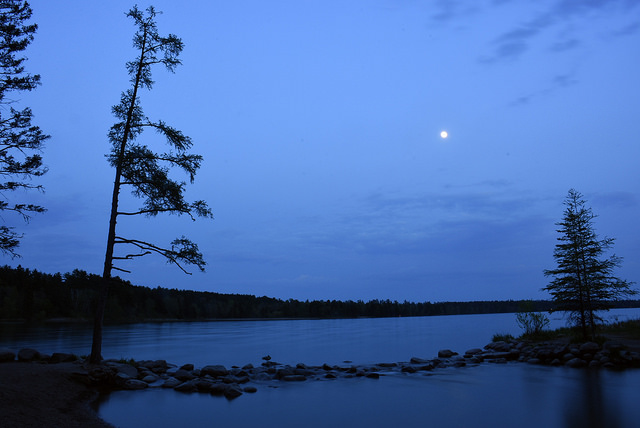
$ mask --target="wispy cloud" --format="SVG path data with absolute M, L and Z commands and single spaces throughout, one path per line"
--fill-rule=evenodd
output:
M 640 3 L 632 0 L 560 0 L 552 3 L 545 9 L 537 15 L 525 20 L 497 36 L 492 43 L 492 52 L 488 55 L 481 56 L 479 60 L 482 63 L 493 63 L 508 60 L 515 60 L 529 50 L 530 46 L 536 38 L 552 29 L 560 29 L 555 37 L 560 38 L 572 33 L 572 27 L 577 19 L 585 19 L 599 14 L 620 12 L 627 13 L 631 10 L 638 7 Z M 549 49 L 554 52 L 562 52 L 582 46 L 583 41 L 575 37 L 555 40 Z M 633 34 L 640 29 L 640 23 L 635 22 L 614 32 L 621 35 Z

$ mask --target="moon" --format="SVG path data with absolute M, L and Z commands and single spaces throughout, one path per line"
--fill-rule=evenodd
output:
M 446 139 L 448 136 L 448 132 L 443 130 L 443 131 L 440 132 L 440 135 L 442 139 Z

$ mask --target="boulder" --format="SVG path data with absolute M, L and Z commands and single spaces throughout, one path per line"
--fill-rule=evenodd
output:
M 438 358 L 450 358 L 455 355 L 459 355 L 457 353 L 448 349 L 438 350 Z
M 128 379 L 124 384 L 124 388 L 128 390 L 138 390 L 147 388 L 149 385 L 145 382 L 140 380 L 134 379 Z
M 243 388 L 243 391 L 249 393 L 253 393 L 257 392 L 257 388 L 253 386 L 248 386 Z
M 138 367 L 143 367 L 148 369 L 157 374 L 163 373 L 167 371 L 168 367 L 166 360 L 146 360 L 138 362 Z
M 377 379 L 379 379 L 380 376 L 379 373 L 375 372 L 370 372 L 365 375 L 366 378 Z
M 188 381 L 194 379 L 195 377 L 191 372 L 183 369 L 178 369 L 173 375 L 173 377 L 181 381 Z
M 584 367 L 586 364 L 587 363 L 583 360 L 579 358 L 574 358 L 566 362 L 566 365 L 573 368 L 577 368 Z
M 495 341 L 497 342 L 492 342 L 486 345 L 484 349 L 490 349 L 499 352 L 509 352 L 513 346 L 509 343 L 504 341 Z
M 192 364 L 184 364 L 184 365 L 180 367 L 180 369 L 188 371 L 193 371 L 194 369 L 194 365 Z
M 18 360 L 24 362 L 28 362 L 40 359 L 40 353 L 36 350 L 28 348 L 25 348 L 18 351 Z
M 225 384 L 215 383 L 217 384 L 212 384 L 210 387 L 210 394 L 213 395 L 224 395 L 224 394 L 228 387 L 229 386 Z
M 286 375 L 282 377 L 281 378 L 282 381 L 293 382 L 301 381 L 305 381 L 307 378 L 303 375 L 298 375 L 294 374 L 292 375 Z
M 139 373 L 137 368 L 129 364 L 119 363 L 109 363 L 109 366 L 115 369 L 117 373 L 121 373 L 126 374 L 129 378 L 133 378 L 133 379 L 137 378 Z
M 599 347 L 601 346 L 594 342 L 586 342 L 581 345 L 579 349 L 580 353 L 585 354 L 585 353 L 594 354 L 598 352 L 601 348 Z
M 187 393 L 195 392 L 197 391 L 197 387 L 195 381 L 191 380 L 182 383 L 174 388 L 175 391 Z
M 16 357 L 16 355 L 14 352 L 7 349 L 0 349 L 0 363 L 5 362 L 14 361 Z
M 183 383 L 183 382 L 173 377 L 170 377 L 166 379 L 162 385 L 162 388 L 172 388 L 172 389 Z
M 195 379 L 194 382 L 198 391 L 201 392 L 208 392 L 210 391 L 213 384 L 213 382 L 203 379 Z
M 236 385 L 231 385 L 233 386 L 228 386 L 224 392 L 224 396 L 228 399 L 231 400 L 236 398 L 243 394 L 243 392 L 241 388 Z
M 289 376 L 293 376 L 295 375 L 295 371 L 293 368 L 289 367 L 283 367 L 285 368 L 278 369 L 276 373 L 276 377 L 279 379 L 283 379 L 285 377 Z
M 68 353 L 53 353 L 49 359 L 49 363 L 53 363 L 72 362 L 77 360 L 77 358 L 75 355 Z
M 474 355 L 479 354 L 483 352 L 483 350 L 479 348 L 474 348 L 467 350 L 465 353 L 465 355 Z
M 152 383 L 156 382 L 159 378 L 157 375 L 150 374 L 143 377 L 142 380 L 143 381 L 149 384 Z
M 413 364 L 428 364 L 432 362 L 429 360 L 416 357 L 412 357 L 409 361 Z
M 226 376 L 230 373 L 229 372 L 223 365 L 208 365 L 200 369 L 200 370 L 201 375 L 209 375 L 215 377 L 219 377 Z

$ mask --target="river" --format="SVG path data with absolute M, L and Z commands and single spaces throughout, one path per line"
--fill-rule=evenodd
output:
M 425 374 L 383 376 L 377 380 L 363 378 L 314 381 L 292 384 L 258 385 L 258 393 L 244 395 L 232 401 L 208 395 L 185 395 L 170 390 L 154 389 L 115 392 L 103 397 L 99 407 L 101 417 L 119 427 L 171 427 L 175 426 L 266 427 L 386 427 L 390 426 L 419 427 L 445 424 L 450 426 L 539 427 L 635 426 L 640 420 L 640 370 L 617 372 L 604 370 L 594 371 L 520 364 L 487 364 L 481 366 L 438 370 Z M 106 358 L 164 359 L 177 365 L 192 363 L 197 367 L 212 364 L 235 365 L 260 364 L 262 356 L 269 354 L 277 362 L 288 364 L 304 363 L 309 365 L 336 364 L 351 361 L 355 364 L 408 361 L 411 357 L 434 358 L 438 350 L 446 348 L 462 353 L 468 349 L 485 346 L 495 333 L 519 335 L 514 313 L 431 317 L 325 320 L 239 321 L 149 323 L 106 327 L 104 335 L 103 353 Z M 45 353 L 66 352 L 86 355 L 90 350 L 91 330 L 86 326 L 69 324 L 27 328 L 23 325 L 0 325 L 0 347 L 12 349 L 31 347 Z M 612 310 L 605 318 L 622 320 L 640 317 L 640 309 Z M 553 317 L 552 328 L 564 326 L 564 319 Z

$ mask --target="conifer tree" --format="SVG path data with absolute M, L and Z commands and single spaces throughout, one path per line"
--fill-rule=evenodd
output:
M 614 269 L 620 266 L 622 259 L 614 254 L 604 259 L 604 253 L 612 247 L 614 242 L 613 238 L 598 239 L 593 226 L 593 219 L 596 217 L 583 199 L 581 194 L 572 188 L 564 201 L 565 207 L 563 220 L 555 224 L 560 227 L 557 231 L 561 234 L 555 247 L 554 258 L 557 263 L 557 268 L 544 271 L 545 276 L 555 277 L 543 290 L 550 292 L 556 310 L 568 312 L 570 321 L 575 325 L 580 327 L 584 340 L 595 337 L 596 324 L 600 319 L 596 312 L 610 309 L 614 301 L 636 293 L 631 287 L 632 283 L 620 279 L 613 275 Z
M 169 246 L 162 247 L 150 242 L 131 237 L 119 236 L 116 231 L 118 217 L 139 215 L 154 216 L 163 213 L 187 215 L 194 221 L 196 216 L 212 217 L 211 211 L 205 202 L 201 200 L 190 203 L 184 200 L 185 183 L 172 179 L 169 175 L 171 168 L 181 169 L 193 181 L 202 161 L 202 156 L 188 153 L 192 145 L 191 139 L 162 121 L 152 121 L 144 115 L 140 102 L 140 90 L 152 88 L 151 68 L 156 65 L 163 65 L 172 73 L 181 62 L 178 57 L 183 48 L 182 40 L 172 34 L 165 37 L 159 35 L 155 20 L 157 13 L 153 7 L 147 8 L 145 13 L 134 6 L 127 14 L 134 22 L 137 28 L 132 44 L 139 54 L 134 60 L 127 63 L 127 69 L 131 79 L 131 87 L 121 95 L 121 101 L 111 109 L 118 120 L 108 133 L 112 147 L 108 159 L 115 171 L 110 220 L 103 274 L 103 284 L 96 311 L 92 349 L 90 360 L 94 364 L 101 361 L 102 327 L 112 270 L 130 272 L 114 265 L 114 261 L 130 260 L 150 254 L 158 254 L 187 273 L 184 265 L 194 265 L 204 272 L 205 261 L 196 244 L 183 236 L 172 241 Z M 162 153 L 156 152 L 144 144 L 137 143 L 136 139 L 144 130 L 150 128 L 165 138 L 170 150 Z M 144 200 L 142 207 L 132 211 L 119 210 L 119 197 L 121 189 L 126 186 L 134 196 Z M 115 253 L 115 246 L 133 248 L 133 253 Z
M 11 212 L 28 222 L 33 214 L 45 212 L 45 208 L 40 205 L 10 201 L 7 197 L 11 191 L 33 189 L 43 191 L 42 185 L 33 184 L 30 179 L 43 175 L 46 171 L 39 152 L 43 149 L 44 141 L 50 137 L 42 133 L 39 127 L 32 124 L 32 110 L 26 107 L 21 109 L 14 108 L 16 101 L 11 95 L 23 91 L 31 91 L 40 84 L 40 76 L 25 72 L 24 63 L 27 58 L 20 55 L 33 40 L 38 25 L 28 23 L 32 15 L 32 10 L 26 1 L 12 0 L 1 0 L 0 5 L 0 196 L 0 212 Z M 0 226 L 0 251 L 13 257 L 20 257 L 16 252 L 22 235 L 15 231 L 15 227 L 4 224 Z

